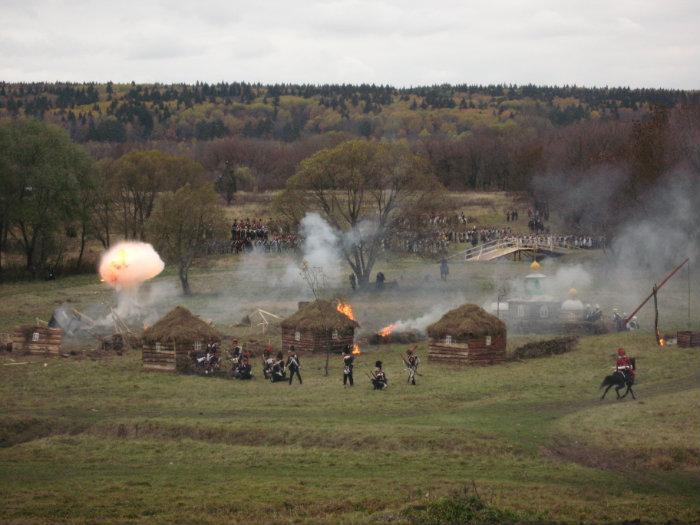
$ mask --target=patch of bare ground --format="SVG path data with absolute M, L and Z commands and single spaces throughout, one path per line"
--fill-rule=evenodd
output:
M 143 420 L 144 421 L 117 423 L 98 423 L 85 431 L 93 435 L 126 439 L 154 439 L 171 440 L 190 439 L 204 442 L 245 446 L 295 446 L 305 448 L 346 449 L 348 447 L 388 452 L 395 452 L 403 450 L 441 450 L 448 453 L 482 455 L 490 447 L 497 447 L 499 451 L 514 455 L 524 452 L 511 444 L 505 443 L 494 444 L 493 436 L 457 435 L 445 432 L 427 436 L 408 435 L 404 436 L 366 435 L 335 430 L 331 431 L 286 428 L 261 432 L 259 428 L 216 426 L 206 426 Z
M 607 449 L 568 442 L 557 438 L 551 446 L 539 448 L 541 456 L 563 462 L 570 462 L 589 467 L 620 472 L 642 470 L 679 470 L 696 471 L 700 475 L 700 448 L 671 448 L 667 449 L 649 448 L 626 449 L 614 448 Z
M 81 433 L 87 429 L 87 425 L 82 425 L 75 422 L 64 420 L 46 418 L 24 417 L 15 416 L 17 417 L 6 417 L 0 418 L 0 447 L 8 447 L 48 437 L 65 434 L 74 435 Z

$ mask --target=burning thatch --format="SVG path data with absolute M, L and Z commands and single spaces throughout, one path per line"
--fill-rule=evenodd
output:
M 463 339 L 482 338 L 486 336 L 505 336 L 506 332 L 506 325 L 501 320 L 487 312 L 478 306 L 471 304 L 466 304 L 448 312 L 438 321 L 427 327 L 427 332 L 430 337 L 434 339 L 439 339 L 449 336 L 458 339 Z
M 330 301 L 322 300 L 317 300 L 303 306 L 294 314 L 282 321 L 281 325 L 283 329 L 290 329 L 320 331 L 335 330 L 342 331 L 356 328 L 360 325 L 357 322 L 338 310 L 336 304 Z
M 221 340 L 222 334 L 214 327 L 193 314 L 188 310 L 181 306 L 177 306 L 165 316 L 150 327 L 143 333 L 143 338 L 146 343 L 164 342 L 173 341 L 180 343 L 190 343 L 200 341 L 205 342 Z
M 414 343 L 425 340 L 426 338 L 424 334 L 416 330 L 410 330 L 408 331 L 390 331 L 384 335 L 382 332 L 372 334 L 368 339 L 369 344 L 373 345 L 390 344 L 407 344 Z

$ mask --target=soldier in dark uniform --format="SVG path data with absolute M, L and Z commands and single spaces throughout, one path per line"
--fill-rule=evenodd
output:
M 354 356 L 352 355 L 351 350 L 348 345 L 343 352 L 343 366 L 344 364 L 343 373 L 343 385 L 347 387 L 348 383 L 351 388 L 354 385 L 353 378 Z
M 374 370 L 371 375 L 371 381 L 375 390 L 385 390 L 388 386 L 388 379 L 382 367 L 382 361 L 376 361 Z
M 382 271 L 376 274 L 376 287 L 378 290 L 382 290 L 384 288 L 385 276 Z
M 441 280 L 446 281 L 449 274 L 449 268 L 447 260 L 443 257 L 440 264 L 440 270 Z
M 289 373 L 289 384 L 291 385 L 293 381 L 295 373 L 298 379 L 300 385 L 302 383 L 302 379 L 299 372 L 300 368 L 300 361 L 298 356 L 294 350 L 293 345 L 288 351 L 288 357 L 286 365 L 287 369 Z
M 285 364 L 282 352 L 280 350 L 277 354 L 272 365 L 270 377 L 270 382 L 276 382 L 281 381 L 286 379 Z
M 415 347 L 406 351 L 407 355 L 405 361 L 406 368 L 408 372 L 408 383 L 412 385 L 416 385 L 416 379 L 417 369 L 419 364 L 419 360 L 418 356 L 414 353 Z

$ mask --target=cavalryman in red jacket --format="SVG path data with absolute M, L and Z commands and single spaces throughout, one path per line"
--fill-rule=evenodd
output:
M 628 375 L 632 378 L 634 378 L 635 373 L 633 364 L 630 358 L 626 354 L 625 350 L 622 348 L 618 348 L 618 356 L 616 362 L 616 370 L 623 373 L 623 374 Z

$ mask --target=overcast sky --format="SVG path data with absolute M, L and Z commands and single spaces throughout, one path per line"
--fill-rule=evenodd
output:
M 312 83 L 378 83 L 404 86 L 443 83 L 498 83 L 573 84 L 593 86 L 700 88 L 700 0 L 490 0 L 486 1 L 456 0 L 187 0 L 151 1 L 117 0 L 0 0 L 0 79 L 7 81 L 72 81 L 159 82 L 228 81 Z

